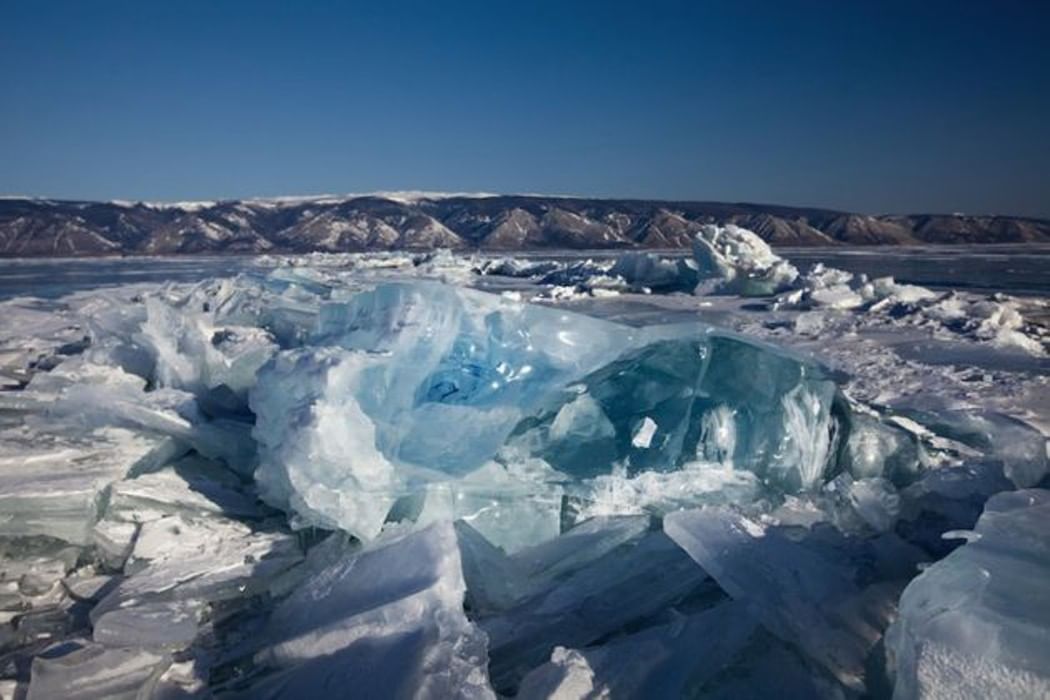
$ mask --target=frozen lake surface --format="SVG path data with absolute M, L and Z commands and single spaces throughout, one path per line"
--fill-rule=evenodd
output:
M 976 291 L 997 291 L 1011 294 L 1050 296 L 1050 245 L 994 246 L 959 246 L 788 248 L 778 250 L 801 268 L 818 263 L 872 276 L 892 276 L 902 282 L 942 289 L 964 289 Z M 22 295 L 52 298 L 74 291 L 112 285 L 146 282 L 192 282 L 210 277 L 229 276 L 258 267 L 258 259 L 247 255 L 132 258 L 64 259 L 0 259 L 0 300 Z M 605 259 L 617 256 L 615 251 L 560 251 L 513 254 L 524 259 Z M 485 254 L 485 258 L 500 257 L 496 254 Z M 676 251 L 676 257 L 688 254 Z
M 1046 697 L 1050 691 L 1050 484 L 1047 436 L 1050 432 L 1050 248 L 799 250 L 784 261 L 743 229 L 707 227 L 694 256 L 594 253 L 495 256 L 394 254 L 0 262 L 0 695 L 7 697 L 320 697 L 345 687 L 369 697 L 471 698 L 832 697 Z

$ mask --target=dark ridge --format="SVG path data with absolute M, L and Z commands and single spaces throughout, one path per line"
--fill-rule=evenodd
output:
M 686 248 L 701 225 L 732 223 L 752 230 L 772 244 L 797 246 L 832 245 L 983 244 L 1050 242 L 1050 220 L 990 215 L 865 215 L 826 209 L 745 203 L 604 199 L 514 195 L 423 199 L 408 203 L 375 195 L 311 200 L 226 200 L 201 208 L 126 203 L 28 199 L 0 199 L 0 257 L 59 257 L 172 254 L 353 252 L 383 250 L 426 250 L 438 248 L 496 250 Z

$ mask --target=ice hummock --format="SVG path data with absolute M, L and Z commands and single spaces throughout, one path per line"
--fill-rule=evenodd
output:
M 250 397 L 261 460 L 256 476 L 269 502 L 296 512 L 299 523 L 342 528 L 365 540 L 377 536 L 397 502 L 415 502 L 408 510 L 426 511 L 442 487 L 454 493 L 454 517 L 475 518 L 488 537 L 509 544 L 499 528 L 532 529 L 534 518 L 562 518 L 555 512 L 522 513 L 515 523 L 488 522 L 482 513 L 509 497 L 557 503 L 556 487 L 600 477 L 632 478 L 643 472 L 673 472 L 698 462 L 744 470 L 787 492 L 811 488 L 835 468 L 842 405 L 832 380 L 818 365 L 698 324 L 638 329 L 490 295 L 428 283 L 381 284 L 346 301 L 322 304 L 317 331 L 308 347 L 284 351 L 262 371 Z
M 693 253 L 698 269 L 698 275 L 705 290 L 739 294 L 745 296 L 765 296 L 784 291 L 798 278 L 798 270 L 787 261 L 774 253 L 767 243 L 752 232 L 731 224 L 723 226 L 704 225 L 694 240 Z

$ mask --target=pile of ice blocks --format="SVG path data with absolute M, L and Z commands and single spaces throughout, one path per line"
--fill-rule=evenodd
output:
M 1043 584 L 1050 573 L 1046 442 L 1036 430 L 994 414 L 897 412 L 852 401 L 818 363 L 698 323 L 638 328 L 431 281 L 381 282 L 304 267 L 279 267 L 268 274 L 182 286 L 88 292 L 56 302 L 46 337 L 6 359 L 7 390 L 0 393 L 0 693 L 38 698 L 338 696 L 448 698 L 759 697 L 964 696 L 1045 697 L 1050 679 L 1050 603 Z M 7 328 L 40 312 L 35 302 L 6 301 Z M 738 278 L 777 285 L 785 271 L 773 263 Z

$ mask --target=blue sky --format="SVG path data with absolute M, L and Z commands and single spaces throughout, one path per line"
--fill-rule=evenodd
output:
M 191 199 L 404 189 L 515 192 L 766 202 L 881 212 L 965 211 L 1050 216 L 1050 2 L 880 1 L 586 2 L 193 2 L 65 2 L 0 0 L 0 193 L 72 198 Z

